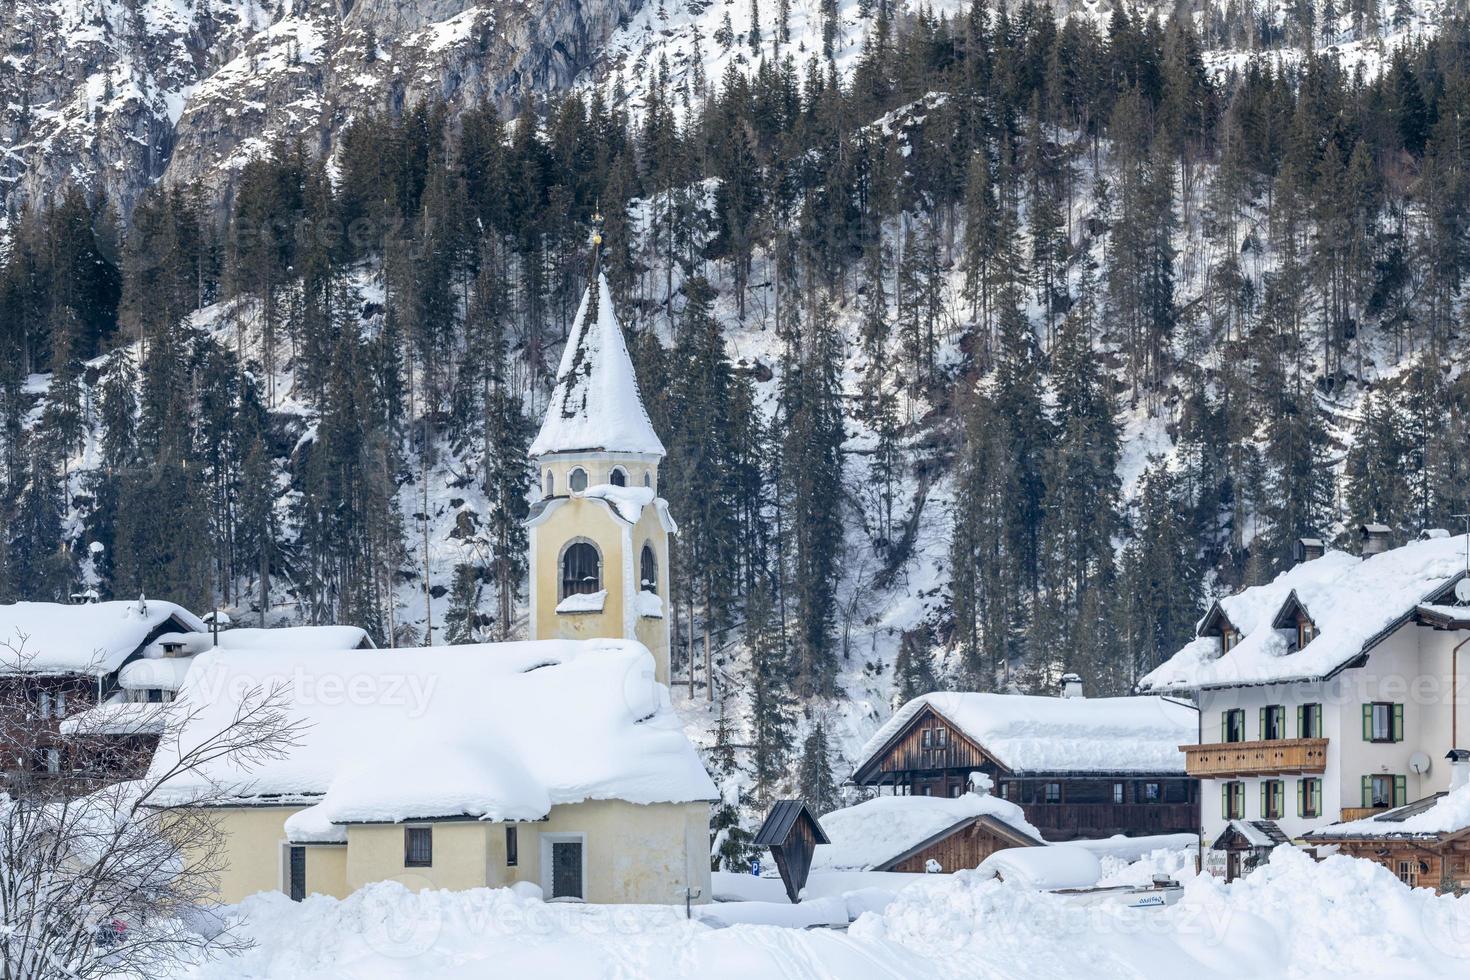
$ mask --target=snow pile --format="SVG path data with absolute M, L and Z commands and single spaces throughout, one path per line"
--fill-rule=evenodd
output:
M 1463 976 L 1470 961 L 1470 901 L 1408 888 L 1375 864 L 1336 856 L 1319 864 L 1292 848 L 1278 848 L 1267 866 L 1229 885 L 1207 876 L 1188 882 L 1177 906 L 1143 910 L 1105 904 L 1079 906 L 1061 897 L 968 874 L 920 877 L 842 931 L 757 925 L 722 927 L 684 919 L 682 907 L 549 905 L 506 889 L 412 893 L 396 882 L 376 883 L 341 901 L 316 896 L 295 904 L 277 892 L 253 897 L 232 911 L 254 948 L 176 973 L 173 980 L 231 980 L 243 976 L 282 978 L 364 978 L 555 977 L 725 978 L 786 977 L 795 980 L 1004 977 L 1021 980 L 1085 977 L 1139 980 L 1238 980 L 1242 977 L 1390 976 L 1404 978 Z M 731 919 L 773 910 L 735 908 Z M 835 903 L 823 903 L 819 917 L 837 917 Z M 851 914 L 860 894 L 847 893 L 842 902 Z
M 219 649 L 236 650 L 325 651 L 370 648 L 374 646 L 366 631 L 360 627 L 347 625 L 318 625 L 270 628 L 234 628 L 219 632 L 216 645 Z
M 575 593 L 567 596 L 559 602 L 555 609 L 556 613 L 595 613 L 603 611 L 607 595 L 606 589 L 588 593 Z
M 630 524 L 636 524 L 641 517 L 644 509 L 655 501 L 655 495 L 652 489 L 647 487 L 621 487 L 610 484 L 599 484 L 587 488 L 581 495 L 586 498 L 603 500 L 608 503 L 623 520 Z
M 1311 834 L 1311 838 L 1402 837 L 1435 837 L 1460 831 L 1470 828 L 1470 784 L 1440 795 L 1432 804 L 1421 809 L 1421 802 L 1361 819 L 1334 824 L 1316 829 Z
M 1066 771 L 1184 773 L 1184 756 L 1178 745 L 1195 742 L 1199 731 L 1195 707 L 1162 697 L 1074 698 L 959 692 L 926 693 L 908 702 L 868 740 L 858 757 L 865 762 L 878 752 L 926 705 L 934 710 L 1013 773 Z
M 666 453 L 645 412 L 631 360 L 615 313 L 606 277 L 598 274 L 596 311 L 590 311 L 591 287 L 585 290 L 558 368 L 557 380 L 541 427 L 528 452 L 533 457 L 558 452 L 596 451 L 638 453 L 662 457 Z
M 190 612 L 172 603 L 154 600 L 104 602 L 76 605 L 39 602 L 22 602 L 0 605 L 0 671 L 42 674 L 107 673 L 115 670 L 160 627 L 172 621 L 179 630 L 204 631 L 204 624 Z
M 316 804 L 294 825 L 312 839 L 322 839 L 327 823 L 463 816 L 494 820 L 534 820 L 545 816 L 552 805 L 613 798 L 638 803 L 713 800 L 717 794 L 670 706 L 666 689 L 654 682 L 652 657 L 640 643 L 618 640 L 528 642 L 376 651 L 257 651 L 244 658 L 221 651 L 200 655 L 176 703 L 189 715 L 182 732 L 167 739 L 153 760 L 156 771 L 223 726 L 253 692 L 280 692 L 288 717 L 304 726 L 284 756 L 244 769 L 233 760 L 220 760 L 169 784 L 170 799 L 188 799 L 192 793 L 221 792 L 245 802 L 268 793 Z
M 1337 551 L 1293 567 L 1268 584 L 1220 601 L 1221 610 L 1243 637 L 1231 650 L 1221 656 L 1218 636 L 1198 636 L 1140 682 L 1139 690 L 1176 691 L 1237 685 L 1319 680 L 1354 659 L 1465 568 L 1466 541 L 1463 535 L 1419 541 L 1361 560 Z M 1299 651 L 1290 651 L 1283 635 L 1271 626 L 1274 619 L 1293 594 L 1317 628 L 1317 635 Z
M 1098 857 L 1087 849 L 1066 844 L 1054 844 L 1045 847 L 1009 848 L 994 852 L 981 862 L 976 872 L 980 877 L 988 877 L 1035 889 L 1054 889 L 1087 888 L 1096 885 L 1104 872 Z
M 1019 805 L 987 794 L 967 793 L 957 798 L 914 796 L 880 796 L 854 806 L 832 811 L 819 819 L 831 843 L 815 847 L 812 871 L 843 870 L 865 871 L 882 866 L 935 836 L 977 817 L 989 817 L 1002 823 L 1015 832 L 1042 841 L 1041 833 L 1027 821 Z
M 142 658 L 126 663 L 118 673 L 118 683 L 125 690 L 148 690 L 153 689 L 177 691 L 181 688 L 193 661 L 192 657 Z

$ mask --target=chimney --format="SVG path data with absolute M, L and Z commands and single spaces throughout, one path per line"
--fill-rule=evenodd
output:
M 1359 526 L 1359 530 L 1361 546 L 1360 551 L 1361 557 L 1365 558 L 1385 552 L 1391 548 L 1391 530 L 1387 525 L 1366 523 Z
M 1305 536 L 1297 539 L 1294 548 L 1294 563 L 1299 564 L 1321 558 L 1325 553 L 1325 544 L 1321 538 Z
M 1065 698 L 1083 698 L 1083 681 L 1079 674 L 1069 672 L 1063 675 L 1060 682 L 1060 697 Z
M 1451 762 L 1450 780 L 1448 790 L 1453 791 L 1470 784 L 1470 750 L 1462 749 L 1451 749 L 1445 757 Z

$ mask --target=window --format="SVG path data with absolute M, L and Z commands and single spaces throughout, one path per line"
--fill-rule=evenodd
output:
M 1061 788 L 1059 783 L 1051 782 L 1045 784 L 1045 802 L 1049 804 L 1056 804 L 1061 802 Z
M 579 467 L 572 470 L 569 476 L 569 487 L 572 492 L 580 493 L 586 490 L 588 485 L 588 477 L 586 471 Z
M 563 555 L 562 566 L 562 597 L 578 594 L 588 594 L 597 592 L 601 588 L 600 575 L 600 557 L 595 546 L 588 542 L 578 541 L 569 545 Z
M 958 798 L 962 795 L 963 787 L 959 784 L 955 784 L 950 787 L 950 794 L 951 798 Z
M 1401 860 L 1397 862 L 1396 875 L 1402 882 L 1411 887 L 1417 887 L 1418 874 L 1419 870 L 1417 861 L 1407 861 Z
M 39 717 L 43 720 L 50 718 L 51 714 L 51 694 L 47 691 L 41 691 L 38 698 L 39 710 Z
M 46 771 L 50 774 L 58 774 L 61 770 L 61 754 L 58 748 L 51 747 L 45 749 L 44 755 Z
M 306 848 L 302 846 L 290 846 L 288 850 L 288 892 L 290 900 L 294 902 L 303 901 L 307 894 L 306 887 Z
M 1322 815 L 1321 802 L 1321 794 L 1322 782 L 1320 778 L 1312 777 L 1306 777 L 1299 780 L 1297 788 L 1298 800 L 1298 815 L 1302 817 L 1314 818 Z
M 652 488 L 652 483 L 651 474 L 646 472 L 644 473 L 643 480 L 643 485 L 647 488 Z
M 1238 631 L 1229 627 L 1222 628 L 1221 639 L 1221 647 L 1222 653 L 1227 652 L 1237 645 L 1241 636 Z
M 923 729 L 921 735 L 921 746 L 925 749 L 930 749 L 933 745 L 933 729 Z
M 1297 711 L 1297 729 L 1299 738 L 1321 738 L 1323 729 L 1322 724 L 1322 705 L 1318 703 L 1299 705 Z
M 1222 713 L 1222 742 L 1241 742 L 1245 740 L 1244 717 L 1244 709 L 1228 709 Z
M 1305 647 L 1315 636 L 1317 632 L 1315 625 L 1309 620 L 1303 618 L 1298 620 L 1297 629 L 1297 648 L 1300 649 Z
M 404 863 L 405 867 L 432 867 L 432 827 L 407 827 L 405 831 L 405 854 Z
M 620 467 L 614 467 L 610 474 L 609 480 L 612 485 L 624 488 L 627 484 L 627 476 L 625 471 Z
M 1285 707 L 1281 705 L 1269 705 L 1261 708 L 1260 724 L 1261 738 L 1267 740 L 1277 740 L 1286 738 L 1285 713 Z
M 642 590 L 656 593 L 658 585 L 657 576 L 657 560 L 651 544 L 645 544 L 642 550 L 640 558 L 640 580 Z
M 1261 787 L 1261 816 L 1266 819 L 1281 819 L 1284 815 L 1284 781 L 1279 779 L 1262 780 Z
M 554 474 L 551 470 L 547 470 L 545 476 L 545 496 L 548 497 L 554 496 L 555 486 L 555 479 Z
M 1375 742 L 1398 742 L 1403 740 L 1403 704 L 1387 702 L 1372 702 L 1362 705 L 1363 740 Z
M 942 748 L 947 747 L 947 729 L 940 728 L 935 730 L 935 742 L 937 747 Z
M 1112 791 L 1113 804 L 1123 804 L 1125 796 L 1124 784 L 1120 782 L 1113 784 Z
M 161 703 L 163 700 L 163 693 L 161 689 L 153 688 L 147 689 L 147 701 L 150 703 Z
M 1244 819 L 1245 786 L 1243 782 L 1231 781 L 1222 784 L 1222 819 Z
M 517 827 L 508 825 L 505 829 L 506 857 L 506 865 L 509 867 L 514 867 L 518 865 L 518 842 Z
M 1385 774 L 1375 774 L 1362 777 L 1362 807 L 1384 808 L 1402 805 L 1406 800 L 1406 777 L 1401 775 Z
M 1159 803 L 1162 799 L 1161 784 L 1158 782 L 1144 782 L 1139 785 L 1138 790 L 1138 802 L 1153 803 Z

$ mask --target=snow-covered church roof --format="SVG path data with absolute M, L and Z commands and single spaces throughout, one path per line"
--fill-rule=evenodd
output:
M 1219 610 L 1243 636 L 1230 650 L 1222 653 L 1219 636 L 1212 633 L 1196 637 L 1141 680 L 1139 690 L 1160 692 L 1318 680 L 1335 673 L 1411 618 L 1419 606 L 1442 592 L 1466 567 L 1466 540 L 1463 535 L 1422 540 L 1361 559 L 1336 550 L 1286 569 L 1271 582 L 1219 600 Z M 1290 601 L 1299 604 L 1316 628 L 1316 635 L 1300 649 L 1294 649 L 1286 632 L 1273 627 L 1278 615 Z
M 1088 698 L 1038 696 L 975 692 L 934 692 L 907 701 L 873 736 L 860 752 L 860 771 L 927 706 L 934 710 L 1011 772 L 1184 773 L 1185 763 L 1179 745 L 1196 741 L 1199 714 L 1192 705 L 1157 696 Z
M 592 304 L 592 286 L 585 289 L 560 362 L 555 385 L 543 423 L 528 452 L 534 457 L 558 452 L 622 452 L 664 456 L 665 450 L 649 420 L 641 398 L 633 365 L 617 318 L 605 276 L 598 273 L 596 305 Z
M 169 784 L 169 802 L 224 796 L 245 804 L 265 798 L 312 804 L 287 824 L 293 840 L 336 839 L 345 823 L 464 817 L 492 820 L 534 820 L 546 816 L 551 806 L 605 798 L 643 803 L 709 801 L 718 795 L 670 704 L 667 689 L 653 681 L 653 656 L 637 641 L 602 639 L 582 641 L 562 640 L 372 651 L 258 650 L 245 657 L 218 650 L 199 655 L 175 704 L 184 729 L 166 736 L 154 757 L 155 771 L 227 724 L 247 692 L 280 686 L 289 718 L 303 725 L 298 742 L 279 757 L 243 767 L 237 760 L 220 760 Z
M 171 621 L 176 629 L 204 631 L 204 623 L 187 610 L 170 602 L 149 599 L 79 604 L 27 602 L 0 605 L 0 672 L 43 674 L 97 674 L 113 672 L 160 627 Z

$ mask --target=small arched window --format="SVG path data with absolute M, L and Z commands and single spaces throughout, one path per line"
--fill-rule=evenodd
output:
M 569 476 L 569 486 L 572 492 L 579 493 L 585 491 L 588 485 L 588 477 L 586 471 L 579 467 L 572 470 Z
M 545 496 L 550 497 L 554 496 L 555 486 L 555 480 L 553 471 L 547 470 L 545 476 Z
M 640 567 L 641 590 L 657 593 L 658 589 L 657 576 L 657 560 L 654 552 L 650 544 L 645 544 L 641 552 Z
M 595 546 L 588 542 L 579 541 L 573 543 L 566 548 L 562 560 L 562 597 L 578 594 L 589 594 L 601 590 L 600 557 Z
M 645 472 L 643 479 L 643 483 L 644 487 L 648 488 L 652 488 L 651 473 Z
M 626 472 L 620 467 L 616 467 L 611 471 L 610 478 L 610 483 L 615 486 L 624 487 L 627 485 L 627 479 Z

